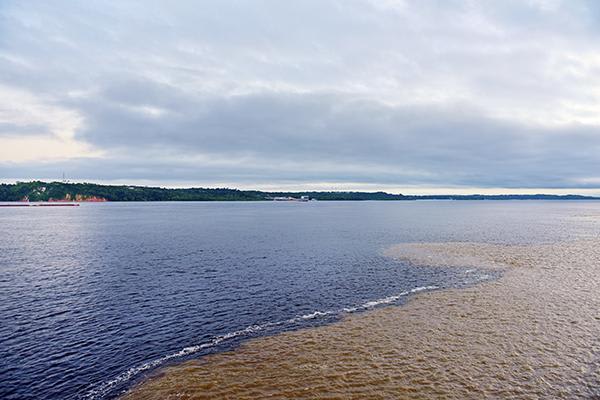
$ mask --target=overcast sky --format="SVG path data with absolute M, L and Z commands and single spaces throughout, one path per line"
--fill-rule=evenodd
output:
M 592 0 L 444 1 L 407 0 L 189 1 L 5 1 L 0 1 L 0 180 L 60 179 L 63 172 L 72 180 L 158 184 L 166 186 L 231 186 L 246 188 L 382 189 L 395 192 L 476 191 L 516 191 L 600 192 L 600 3 Z

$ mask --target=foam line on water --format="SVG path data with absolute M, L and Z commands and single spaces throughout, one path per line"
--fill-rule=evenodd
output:
M 439 289 L 439 287 L 434 285 L 417 287 L 400 293 L 396 295 L 370 301 L 357 305 L 336 310 L 322 311 L 315 311 L 311 313 L 301 315 L 285 320 L 252 325 L 240 330 L 216 336 L 210 341 L 196 345 L 186 347 L 178 351 L 130 368 L 112 379 L 101 384 L 87 393 L 83 398 L 91 400 L 100 399 L 116 386 L 127 382 L 142 372 L 155 368 L 171 360 L 192 355 L 206 349 L 211 348 L 234 338 L 248 336 L 266 329 L 279 326 L 291 325 L 314 319 L 330 316 L 352 313 L 363 310 L 367 310 L 375 307 L 381 305 L 393 303 L 405 296 L 419 292 L 424 291 Z

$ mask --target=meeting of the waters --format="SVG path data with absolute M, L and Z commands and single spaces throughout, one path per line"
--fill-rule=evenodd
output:
M 1 399 L 105 399 L 114 398 L 161 367 L 234 348 L 247 339 L 330 323 L 348 315 L 389 305 L 402 305 L 415 293 L 467 287 L 498 277 L 503 272 L 480 269 L 472 265 L 456 268 L 417 266 L 388 256 L 385 250 L 398 243 L 475 241 L 502 244 L 548 243 L 596 237 L 599 225 L 594 216 L 600 215 L 600 203 L 592 202 L 314 202 L 306 204 L 285 202 L 153 203 L 118 203 L 84 204 L 76 208 L 9 208 L 0 211 L 1 320 L 0 334 L 3 357 L 0 367 Z
M 600 2 L 589 0 L 497 0 L 139 1 L 1 0 L 0 5 L 0 400 L 504 400 L 600 400 Z

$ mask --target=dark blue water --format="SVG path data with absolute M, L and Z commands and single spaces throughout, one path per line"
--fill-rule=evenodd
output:
M 161 365 L 233 347 L 247 338 L 334 320 L 343 314 L 404 301 L 412 291 L 461 286 L 486 278 L 481 271 L 416 268 L 385 258 L 381 252 L 392 244 L 410 241 L 477 241 L 516 243 L 565 239 L 587 233 L 583 224 L 568 222 L 568 216 L 598 204 L 517 202 L 344 202 L 270 203 L 131 203 L 85 204 L 77 208 L 0 208 L 0 399 L 48 399 L 111 398 Z M 556 219 L 565 216 L 565 225 L 557 226 Z

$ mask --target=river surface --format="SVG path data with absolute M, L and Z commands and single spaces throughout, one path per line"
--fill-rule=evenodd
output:
M 518 245 L 534 245 L 597 237 L 600 203 L 559 201 L 453 201 L 405 202 L 312 202 L 308 203 L 234 202 L 198 203 L 109 203 L 53 208 L 0 208 L 0 399 L 111 399 L 161 367 L 234 348 L 247 339 L 334 322 L 345 315 L 405 302 L 413 293 L 466 287 L 497 278 L 501 273 L 469 266 L 448 268 L 417 266 L 384 256 L 386 249 L 398 243 L 467 242 Z

